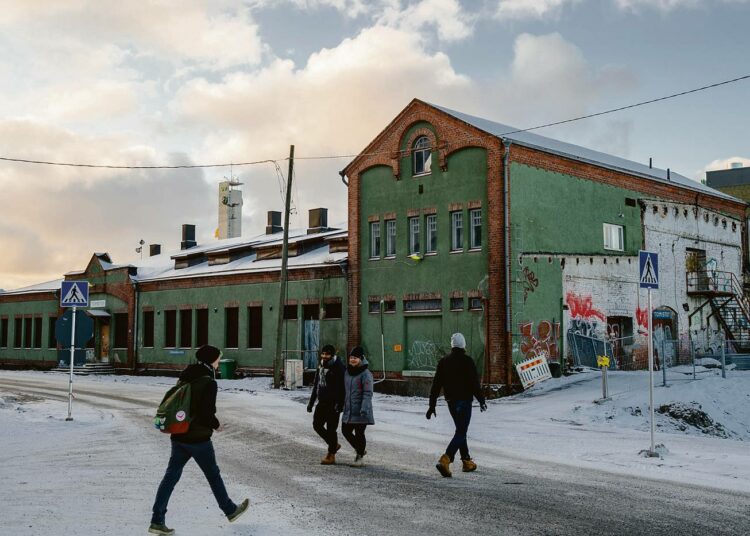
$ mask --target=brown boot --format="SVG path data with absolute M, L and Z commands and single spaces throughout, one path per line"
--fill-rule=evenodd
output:
M 451 461 L 447 454 L 443 454 L 436 465 L 437 469 L 443 477 L 452 477 L 452 474 L 450 468 Z
M 334 465 L 335 463 L 335 454 L 331 453 L 329 453 L 320 461 L 321 465 Z
M 471 472 L 476 470 L 477 469 L 477 465 L 475 463 L 472 459 L 469 458 L 467 459 L 462 460 L 463 466 L 462 470 L 464 471 L 462 472 Z

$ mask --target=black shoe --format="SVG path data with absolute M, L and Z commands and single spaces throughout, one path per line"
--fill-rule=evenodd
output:
M 233 522 L 239 518 L 248 508 L 249 504 L 249 499 L 246 498 L 236 509 L 233 513 L 227 516 L 229 522 Z

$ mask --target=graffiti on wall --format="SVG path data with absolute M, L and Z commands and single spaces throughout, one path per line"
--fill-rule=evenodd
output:
M 535 334 L 533 322 L 520 323 L 521 342 L 520 349 L 525 358 L 531 358 L 536 357 L 543 354 L 550 358 L 555 358 L 559 357 L 558 348 L 558 341 L 560 334 L 560 323 L 547 321 L 546 320 L 538 323 Z
M 635 312 L 636 320 L 638 327 L 638 333 L 642 335 L 648 335 L 648 310 L 645 308 L 637 307 Z
M 410 370 L 435 370 L 438 360 L 443 356 L 440 348 L 432 341 L 426 341 L 414 340 L 408 352 L 409 366 Z
M 577 295 L 570 291 L 566 295 L 566 303 L 571 319 L 567 333 L 578 334 L 588 337 L 595 337 L 599 326 L 599 321 L 606 322 L 606 316 L 600 310 L 593 308 L 592 296 L 583 296 Z
M 522 272 L 523 274 L 523 286 L 524 294 L 523 298 L 525 303 L 527 299 L 529 293 L 533 293 L 539 285 L 539 281 L 534 272 L 528 269 L 528 267 L 524 267 Z

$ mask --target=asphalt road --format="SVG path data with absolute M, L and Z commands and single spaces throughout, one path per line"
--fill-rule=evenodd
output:
M 474 447 L 472 453 L 480 466 L 476 473 L 463 474 L 454 463 L 454 479 L 442 479 L 434 468 L 435 456 L 447 439 L 439 437 L 419 438 L 425 448 L 415 449 L 408 428 L 368 436 L 368 466 L 354 469 L 343 464 L 327 468 L 318 463 L 325 450 L 310 427 L 300 430 L 300 418 L 288 418 L 289 412 L 276 411 L 272 404 L 251 404 L 233 399 L 221 406 L 222 414 L 234 424 L 221 436 L 221 471 L 295 510 L 310 534 L 365 535 L 437 535 L 488 534 L 513 535 L 750 535 L 750 495 L 655 480 L 647 480 L 555 464 L 531 463 L 490 448 Z M 78 385 L 77 402 L 118 411 L 127 418 L 142 421 L 150 414 L 164 392 L 160 386 L 116 384 Z M 49 375 L 40 380 L 0 377 L 0 392 L 21 392 L 59 399 L 67 399 L 67 378 Z M 278 404 L 298 405 L 302 415 L 306 397 L 301 394 L 298 400 L 280 399 Z M 353 456 L 344 448 L 338 459 L 345 462 Z

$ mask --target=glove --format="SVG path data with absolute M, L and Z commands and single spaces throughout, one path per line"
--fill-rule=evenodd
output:
M 487 404 L 484 402 L 483 401 L 480 405 L 480 412 L 485 412 L 487 409 Z
M 426 418 L 429 420 L 432 416 L 436 416 L 436 411 L 434 406 L 430 406 L 426 413 Z
M 313 404 L 308 404 L 307 408 L 307 412 L 310 413 L 312 413 L 313 409 Z

